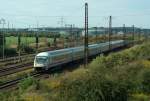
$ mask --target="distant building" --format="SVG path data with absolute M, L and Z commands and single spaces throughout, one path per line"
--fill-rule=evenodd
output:
M 95 28 L 97 27 L 91 27 L 93 28 L 89 28 L 88 33 L 89 36 L 92 36 L 98 34 L 98 35 L 103 34 L 107 31 L 106 30 L 104 27 L 99 27 Z M 83 29 L 82 34 L 83 37 L 85 35 L 85 31 Z

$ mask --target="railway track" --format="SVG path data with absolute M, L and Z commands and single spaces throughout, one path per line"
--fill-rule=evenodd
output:
M 24 55 L 19 57 L 19 56 L 12 57 L 8 58 L 3 59 L 5 60 L 1 59 L 0 58 L 0 62 L 5 62 L 14 61 L 18 61 L 19 59 L 23 59 L 29 57 L 33 57 L 37 54 L 27 54 L 29 55 Z
M 8 89 L 17 88 L 17 84 L 24 79 L 28 77 L 28 75 L 24 75 L 26 76 L 19 78 L 5 82 L 0 84 L 0 89 L 1 91 L 4 90 Z M 41 72 L 37 73 L 33 72 L 29 74 L 30 76 L 35 77 L 39 77 L 43 74 L 39 73 Z
M 27 70 L 32 68 L 33 63 L 31 62 L 24 64 L 15 66 L 5 67 L 7 68 L 0 69 L 0 77 L 2 77 L 12 74 L 22 71 Z
M 16 55 L 18 56 L 8 57 L 3 60 L 4 59 L 0 58 L 0 64 L 1 62 L 14 61 L 19 61 L 17 60 L 22 59 L 28 57 L 33 57 L 37 54 L 33 53 L 30 53 L 32 54 L 22 54 L 22 56 L 18 57 L 20 56 Z M 61 49 L 59 48 L 50 48 L 52 49 L 45 47 L 47 48 L 43 48 L 38 52 L 47 51 L 54 50 L 57 49 Z

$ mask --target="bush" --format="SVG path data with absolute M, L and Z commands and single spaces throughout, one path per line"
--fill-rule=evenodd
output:
M 51 99 L 59 101 L 127 101 L 129 98 L 130 94 L 138 92 L 143 92 L 145 93 L 145 90 L 149 90 L 150 88 L 149 82 L 150 82 L 149 76 L 150 72 L 144 68 L 144 65 L 139 62 L 140 60 L 145 58 L 146 56 L 150 56 L 149 52 L 150 48 L 146 48 L 150 46 L 149 43 L 145 45 L 137 46 L 128 50 L 122 51 L 124 52 L 114 53 L 106 57 L 98 57 L 89 65 L 88 69 L 84 69 L 78 70 L 70 74 L 65 76 L 61 81 L 61 82 L 60 86 L 54 89 L 54 92 L 50 93 L 51 95 Z M 149 93 L 149 91 L 146 91 L 147 92 Z M 52 94 L 55 93 L 54 95 Z
M 140 94 L 135 94 L 131 96 L 133 97 L 128 100 L 130 101 L 149 101 L 150 97 L 149 95 L 146 95 L 142 93 Z
M 118 82 L 117 83 L 115 78 L 111 78 L 103 76 L 99 76 L 96 74 L 88 74 L 88 73 L 84 76 L 81 75 L 81 78 L 79 78 L 75 80 L 65 80 L 60 87 L 61 88 L 57 91 L 59 92 L 58 96 L 60 101 L 126 101 L 127 99 L 127 84 L 122 85 L 124 84 Z
M 31 47 L 27 46 L 26 47 L 25 45 L 24 50 L 26 53 L 31 53 L 35 52 L 35 49 Z
M 22 49 L 20 50 L 26 53 L 31 53 L 35 52 L 35 49 L 27 45 L 23 44 L 21 44 L 20 48 Z
M 147 93 L 150 93 L 150 69 L 146 69 L 143 71 L 142 78 L 142 83 L 143 91 Z
M 21 99 L 21 95 L 18 95 L 18 93 L 14 91 L 14 92 L 11 91 L 7 92 L 3 91 L 5 92 L 0 92 L 0 101 L 26 101 Z
M 47 42 L 47 46 L 50 47 L 51 45 L 51 43 L 49 42 Z
M 22 80 L 19 84 L 19 89 L 22 93 L 23 92 L 29 87 L 32 85 L 37 85 L 38 84 L 37 80 L 33 79 L 33 77 L 30 77 L 30 76 Z
M 8 56 L 13 56 L 17 54 L 17 53 L 16 49 L 12 48 L 6 48 L 5 50 L 5 54 Z
M 6 46 L 5 51 L 5 56 L 15 56 L 17 53 L 16 49 L 12 48 L 7 48 Z M 2 47 L 0 47 L 0 57 L 2 57 L 3 51 Z

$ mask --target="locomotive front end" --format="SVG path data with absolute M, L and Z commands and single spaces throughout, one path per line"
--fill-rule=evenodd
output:
M 46 70 L 44 69 L 48 68 L 48 56 L 42 53 L 43 54 L 37 54 L 39 55 L 35 56 L 34 63 L 34 69 L 37 70 Z

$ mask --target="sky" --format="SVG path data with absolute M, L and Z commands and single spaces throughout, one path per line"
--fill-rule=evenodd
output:
M 9 23 L 9 27 L 23 28 L 32 27 L 42 26 L 49 27 L 60 27 L 63 23 L 63 27 L 66 24 L 75 24 L 76 27 L 84 27 L 84 6 L 85 2 L 88 2 L 89 8 L 89 27 L 100 26 L 104 26 L 104 27 L 108 26 L 109 17 L 111 14 L 112 18 L 112 26 L 116 27 L 117 26 L 121 26 L 126 23 L 126 26 L 130 26 L 135 25 L 136 27 L 145 28 L 150 28 L 150 22 L 149 24 L 150 16 L 150 8 L 149 3 L 150 5 L 150 0 L 0 0 L 1 3 L 0 8 L 0 19 L 3 18 L 6 22 L 5 27 L 8 27 L 8 21 Z M 0 27 L 2 26 L 1 24 Z

